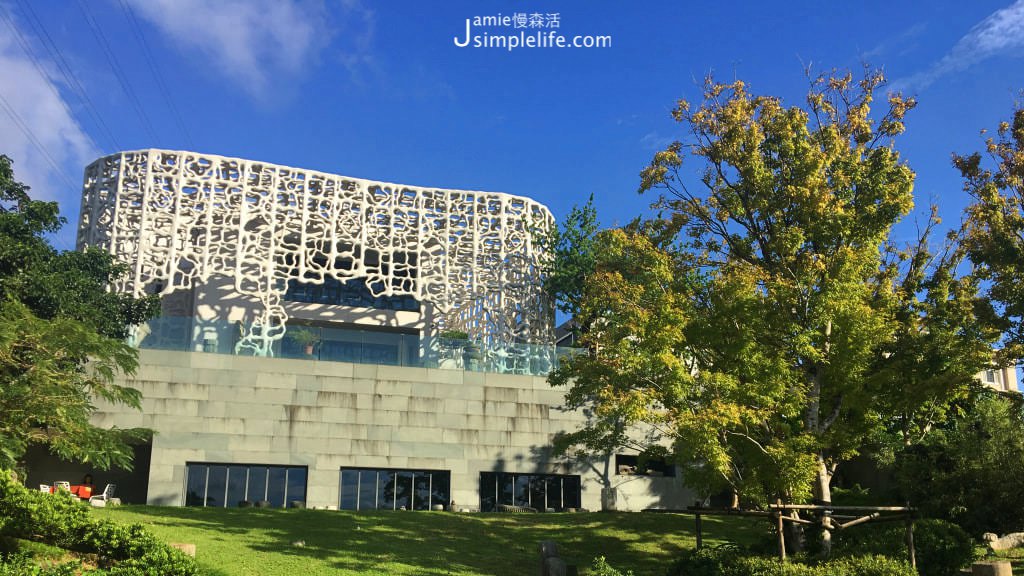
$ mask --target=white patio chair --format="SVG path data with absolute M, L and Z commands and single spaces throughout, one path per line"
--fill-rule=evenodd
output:
M 109 501 L 113 499 L 116 488 L 116 484 L 106 484 L 106 485 L 102 493 L 90 497 L 89 500 L 90 505 L 98 507 L 104 507 Z
M 50 485 L 46 484 L 40 484 L 39 487 L 39 491 L 43 493 L 50 493 Z

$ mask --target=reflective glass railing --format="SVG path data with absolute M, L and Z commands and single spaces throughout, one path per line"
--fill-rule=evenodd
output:
M 529 344 L 505 344 L 498 346 L 483 346 L 472 341 L 437 337 L 425 338 L 419 335 L 358 328 L 338 328 L 290 325 L 283 338 L 275 340 L 267 356 L 299 359 L 458 370 L 543 376 L 555 369 L 562 358 L 579 353 L 579 349 Z M 137 327 L 129 342 L 141 349 L 151 349 L 245 355 L 253 355 L 247 348 L 239 345 L 248 330 L 241 322 L 207 321 L 189 317 L 159 317 Z

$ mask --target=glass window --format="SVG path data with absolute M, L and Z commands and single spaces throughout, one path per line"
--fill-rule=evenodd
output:
M 268 471 L 267 467 L 249 467 L 249 474 L 247 492 L 247 500 L 253 503 L 266 500 L 266 494 Z
M 186 506 L 204 506 L 207 474 L 207 466 L 199 464 L 189 464 L 187 467 L 186 494 L 185 501 Z
M 396 479 L 394 509 L 405 510 L 410 510 L 412 507 L 412 500 L 414 473 L 409 471 L 400 471 L 395 473 Z
M 345 510 L 357 510 L 359 479 L 359 471 L 351 470 L 346 470 L 341 472 L 340 501 L 339 508 Z
M 568 507 L 579 508 L 581 499 L 581 483 L 579 475 L 533 474 L 523 474 L 500 472 L 480 472 L 480 511 L 495 511 L 498 505 L 509 505 L 526 506 L 541 510 L 552 508 L 559 510 Z
M 273 507 L 282 507 L 286 506 L 285 498 L 286 482 L 286 469 L 282 467 L 274 467 L 269 470 L 268 478 L 267 499 Z
M 286 492 L 289 501 L 299 500 L 304 501 L 306 493 L 307 467 L 268 466 L 237 464 L 186 463 L 185 506 L 207 506 L 230 507 L 240 506 L 244 501 L 254 503 L 264 500 L 269 501 L 272 506 L 280 507 L 285 505 Z
M 365 510 L 378 509 L 395 510 L 403 508 L 407 510 L 429 510 L 432 505 L 439 504 L 448 505 L 450 496 L 450 471 L 404 470 L 396 469 L 382 470 L 351 468 L 341 468 L 339 508 Z
M 248 472 L 248 467 L 244 466 L 230 466 L 228 469 L 226 506 L 239 506 L 242 501 L 246 500 L 246 488 Z
M 497 498 L 497 474 L 492 472 L 481 472 L 480 477 L 480 488 L 479 490 L 481 502 L 480 506 L 482 510 L 495 510 L 498 503 Z
M 377 486 L 378 478 L 377 471 L 373 470 L 363 470 L 359 472 L 359 490 L 358 505 L 357 509 L 362 510 L 372 510 L 377 508 Z
M 304 468 L 289 468 L 287 471 L 287 484 L 286 505 L 290 506 L 291 502 L 298 501 L 305 502 L 306 498 L 307 470 Z
M 214 465 L 209 467 L 206 495 L 206 506 L 225 506 L 226 499 L 225 498 L 227 474 L 227 466 Z

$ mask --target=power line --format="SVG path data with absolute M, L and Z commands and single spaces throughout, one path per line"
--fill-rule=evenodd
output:
M 55 43 L 29 2 L 18 0 L 24 12 L 29 15 L 28 21 L 36 33 L 42 40 L 43 45 L 57 65 L 67 84 L 83 104 L 98 127 L 103 131 L 104 135 L 112 146 L 111 150 L 121 150 L 120 145 L 85 89 L 63 55 L 62 51 Z
M 142 47 L 145 59 L 154 78 L 157 83 L 164 100 L 183 134 L 190 149 L 195 149 L 194 143 L 183 119 L 171 96 L 162 74 L 152 53 L 132 8 L 126 0 L 120 0 L 121 6 L 128 18 L 135 35 Z
M 9 117 L 14 121 L 16 125 L 43 156 L 51 166 L 56 173 L 64 180 L 66 185 L 72 189 L 78 188 L 61 168 L 37 138 L 34 133 L 17 112 L 2 93 L 0 93 L 0 101 Z
M 30 45 L 19 29 L 15 25 L 13 19 L 6 9 L 0 12 L 26 55 L 47 87 L 55 97 L 57 101 L 62 107 L 70 119 L 74 120 L 74 115 L 55 86 L 51 79 L 35 55 Z M 95 145 L 90 136 L 82 132 L 94 147 Z
M 122 89 L 128 97 L 148 134 L 152 140 L 151 145 L 156 145 L 158 140 L 155 131 L 138 98 L 132 88 L 102 30 L 94 20 L 86 4 L 79 0 L 78 4 L 92 33 L 97 40 Z

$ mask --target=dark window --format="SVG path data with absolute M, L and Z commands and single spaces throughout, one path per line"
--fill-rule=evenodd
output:
M 435 505 L 448 505 L 450 496 L 450 472 L 434 470 L 414 470 L 342 468 L 340 476 L 340 493 L 339 508 L 350 510 L 371 510 L 375 509 L 396 510 L 428 510 Z
M 290 501 L 305 501 L 306 495 L 307 467 L 274 466 L 237 464 L 186 463 L 186 489 L 185 502 L 186 506 L 201 506 L 234 507 L 245 501 L 253 503 L 264 500 L 269 501 L 273 507 L 283 507 Z
M 480 472 L 480 511 L 495 511 L 498 505 L 507 505 L 526 506 L 540 510 L 549 509 L 579 508 L 581 500 L 581 483 L 579 475 L 533 474 L 525 474 L 501 472 Z
M 619 475 L 636 475 L 657 476 L 674 477 L 676 474 L 675 466 L 661 458 L 642 458 L 637 455 L 616 454 L 616 473 Z
M 367 287 L 365 279 L 357 278 L 343 281 L 327 276 L 322 283 L 304 282 L 296 280 L 289 280 L 284 300 L 295 302 L 374 308 L 387 310 L 420 311 L 420 304 L 413 296 L 374 296 L 371 290 Z M 381 291 L 384 286 L 374 285 L 375 290 Z

